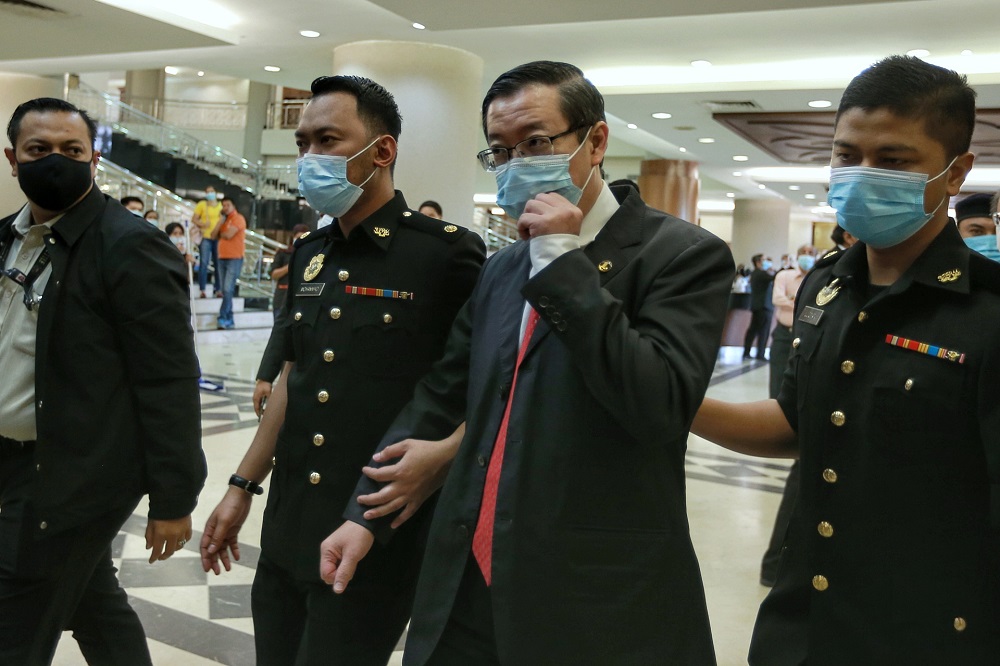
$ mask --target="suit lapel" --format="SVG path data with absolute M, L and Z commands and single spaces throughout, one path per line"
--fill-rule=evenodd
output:
M 498 351 L 502 367 L 512 369 L 515 365 L 520 347 L 520 329 L 524 308 L 524 298 L 521 291 L 527 281 L 531 266 L 527 242 L 519 242 L 514 250 L 517 255 L 512 258 L 508 276 L 501 276 L 501 282 L 506 288 L 494 292 L 493 297 L 501 299 L 495 306 L 505 315 L 501 318 L 502 324 L 497 336 L 499 343 Z

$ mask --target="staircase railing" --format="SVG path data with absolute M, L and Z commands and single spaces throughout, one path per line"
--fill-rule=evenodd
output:
M 487 248 L 487 253 L 491 254 L 515 242 L 519 237 L 516 225 L 508 220 L 488 213 L 480 208 L 476 208 L 473 220 L 473 225 L 483 238 Z

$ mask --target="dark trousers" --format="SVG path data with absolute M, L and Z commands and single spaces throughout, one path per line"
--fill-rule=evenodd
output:
M 383 666 L 387 663 L 407 624 L 412 606 L 412 590 L 402 591 L 393 587 L 352 582 L 342 595 L 337 595 L 317 577 L 315 583 L 298 580 L 262 555 L 258 565 L 251 592 L 257 666 Z
M 777 398 L 790 354 L 793 337 L 791 328 L 778 323 L 773 332 L 770 356 L 769 398 Z
M 32 446 L 19 447 L 8 441 L 0 442 L 0 616 L 0 663 L 32 666 L 50 664 L 62 631 L 71 630 L 89 664 L 136 666 L 152 664 L 141 624 L 118 583 L 111 558 L 110 543 L 134 508 L 136 501 L 109 511 L 84 525 L 36 539 L 35 527 L 41 521 L 29 496 L 34 467 Z
M 751 310 L 751 321 L 746 332 L 744 342 L 744 356 L 749 356 L 755 340 L 757 349 L 756 359 L 765 359 L 765 352 L 770 332 L 770 327 L 773 311 L 769 309 L 758 308 Z
M 426 666 L 500 666 L 494 629 L 491 595 L 474 557 L 470 555 L 449 619 L 434 651 L 426 662 Z

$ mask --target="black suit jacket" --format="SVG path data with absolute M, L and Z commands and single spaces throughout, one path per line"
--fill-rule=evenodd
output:
M 181 518 L 193 511 L 207 472 L 200 442 L 200 405 L 186 272 L 182 258 L 162 232 L 138 219 L 96 187 L 53 225 L 48 251 L 51 257 L 51 273 L 38 310 L 35 371 L 35 391 L 38 440 L 35 455 L 38 472 L 32 492 L 38 520 L 35 531 L 43 536 L 76 526 L 149 493 L 151 519 Z M 14 215 L 0 221 L 0 244 L 12 240 Z
M 685 501 L 684 456 L 689 427 L 709 382 L 723 326 L 734 262 L 722 241 L 693 225 L 646 207 L 632 190 L 617 189 L 622 205 L 591 245 L 561 256 L 531 280 L 528 243 L 518 243 L 493 255 L 453 329 L 445 357 L 424 380 L 383 441 L 383 446 L 406 437 L 440 438 L 467 416 L 467 433 L 452 466 L 435 513 L 407 641 L 406 664 L 421 665 L 431 655 L 449 616 L 471 548 L 488 464 L 512 380 L 524 299 L 542 315 L 518 375 L 496 508 L 492 595 L 500 661 L 512 664 L 715 664 L 701 577 L 689 535 Z M 348 505 L 347 517 L 387 536 L 385 523 L 367 524 L 355 506 Z M 369 492 L 374 486 L 363 478 L 357 491 Z

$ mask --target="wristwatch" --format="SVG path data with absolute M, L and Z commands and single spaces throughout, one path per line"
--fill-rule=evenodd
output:
M 252 495 L 262 495 L 264 491 L 258 484 L 235 474 L 232 474 L 229 480 L 229 485 L 239 488 Z

